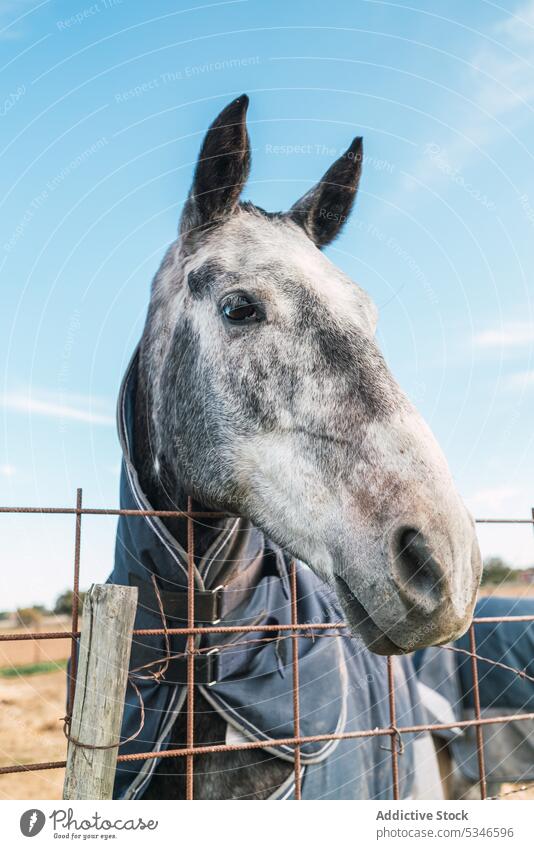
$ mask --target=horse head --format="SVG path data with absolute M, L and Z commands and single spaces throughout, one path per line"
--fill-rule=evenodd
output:
M 306 563 L 336 590 L 348 623 L 377 653 L 400 653 L 453 639 L 468 628 L 482 567 L 474 525 L 457 492 L 444 457 L 427 426 L 394 380 L 375 341 L 377 311 L 369 296 L 321 252 L 346 222 L 356 195 L 362 164 L 362 140 L 358 137 L 313 188 L 284 213 L 269 213 L 239 199 L 249 171 L 250 150 L 245 118 L 248 99 L 243 95 L 224 108 L 205 136 L 176 241 L 171 245 L 155 278 L 142 345 L 153 475 L 165 478 L 167 490 L 180 486 L 203 504 L 250 518 L 269 538 Z

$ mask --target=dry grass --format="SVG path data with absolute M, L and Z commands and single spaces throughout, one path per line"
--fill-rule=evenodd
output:
M 22 677 L 0 678 L 0 708 L 2 719 L 0 727 L 0 765 L 20 764 L 41 761 L 64 760 L 66 755 L 66 743 L 60 719 L 65 713 L 66 682 L 65 671 L 62 667 L 59 671 Z M 64 770 L 44 771 L 0 776 L 0 799 L 61 799 Z
M 487 596 L 492 595 L 502 597 L 525 598 L 530 598 L 534 597 L 534 583 L 505 582 L 498 585 L 485 585 L 480 587 L 479 596 Z

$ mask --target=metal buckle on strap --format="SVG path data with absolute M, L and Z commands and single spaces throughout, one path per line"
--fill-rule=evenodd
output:
M 222 592 L 224 589 L 224 585 L 219 585 L 211 591 L 214 600 L 213 611 L 214 618 L 211 620 L 210 624 L 214 625 L 219 623 L 221 620 L 222 609 L 221 611 L 222 603 Z
M 218 664 L 216 661 L 216 657 L 219 653 L 219 648 L 215 647 L 205 654 L 206 659 L 207 657 L 208 665 L 208 678 L 211 680 L 208 680 L 206 686 L 211 687 L 217 683 L 217 678 Z

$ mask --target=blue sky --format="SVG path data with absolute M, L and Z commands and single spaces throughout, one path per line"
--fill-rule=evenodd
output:
M 446 2 L 340 2 L 150 2 L 0 0 L 0 172 L 1 366 L 0 501 L 5 504 L 72 505 L 79 485 L 87 506 L 117 505 L 120 456 L 114 425 L 114 406 L 121 375 L 142 329 L 151 279 L 165 248 L 174 237 L 202 134 L 220 108 L 244 90 L 250 95 L 249 125 L 253 149 L 253 172 L 245 195 L 268 209 L 286 208 L 318 178 L 358 133 L 365 137 L 366 162 L 356 210 L 349 225 L 327 254 L 370 293 L 380 309 L 379 341 L 397 378 L 429 422 L 445 450 L 459 488 L 470 509 L 478 516 L 528 516 L 533 503 L 534 317 L 532 304 L 534 253 L 534 3 Z M 72 519 L 0 516 L 2 540 L 1 607 L 51 600 L 70 580 L 74 528 Z M 112 563 L 114 520 L 88 517 L 83 522 L 82 585 L 105 577 Z M 501 554 L 517 565 L 534 564 L 534 541 L 530 527 L 497 527 L 479 532 L 484 555 Z

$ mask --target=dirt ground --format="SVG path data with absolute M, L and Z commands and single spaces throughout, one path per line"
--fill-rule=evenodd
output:
M 59 719 L 65 714 L 66 681 L 64 668 L 56 671 L 24 677 L 0 678 L 0 765 L 63 760 L 66 755 L 66 742 Z M 53 770 L 0 776 L 0 799 L 61 799 L 64 769 Z
M 60 719 L 65 714 L 65 670 L 61 668 L 47 673 L 5 678 L 0 676 L 0 766 L 11 764 L 64 760 L 66 755 L 66 744 Z M 63 768 L 53 770 L 0 776 L 0 799 L 61 799 L 64 773 Z M 0 667 L 12 667 L 29 663 L 64 660 L 70 654 L 70 640 L 65 640 L 43 641 L 36 647 L 36 642 L 0 643 Z M 507 585 L 496 587 L 483 587 L 482 594 L 489 594 L 517 596 L 524 595 L 534 596 L 534 585 Z M 68 630 L 70 626 L 67 618 L 61 623 L 55 616 L 53 624 L 46 622 L 46 630 Z M 509 796 L 511 800 L 534 799 L 534 784 L 529 789 Z M 506 785 L 503 790 L 515 790 L 514 785 Z
M 488 585 L 482 586 L 479 590 L 479 595 L 485 596 L 492 595 L 503 597 L 514 597 L 519 598 L 534 597 L 534 583 L 504 583 L 497 585 Z
M 54 640 L 34 640 L 14 642 L 0 642 L 0 668 L 68 659 L 72 647 L 70 639 L 56 639 Z M 0 628 L 0 634 L 8 634 L 27 633 L 31 631 L 49 632 L 70 631 L 71 623 L 69 618 L 55 616 L 43 619 L 37 627 L 26 628 L 22 627 L 14 628 L 5 626 Z

